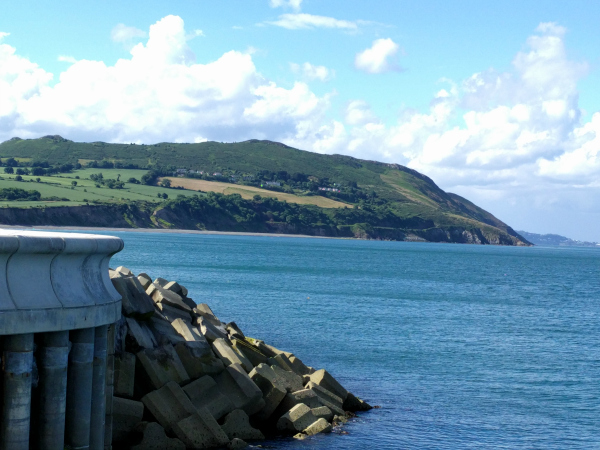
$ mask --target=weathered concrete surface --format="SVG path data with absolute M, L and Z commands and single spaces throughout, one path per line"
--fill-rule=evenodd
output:
M 215 341 L 217 339 L 223 339 L 227 340 L 228 336 L 227 331 L 220 325 L 216 325 L 203 316 L 197 317 L 196 324 L 200 329 L 205 338 L 211 342 Z
M 310 408 L 303 404 L 298 404 L 281 417 L 277 422 L 277 429 L 281 431 L 294 432 L 299 432 L 304 430 L 316 421 L 316 420 Z
M 323 418 L 329 422 L 331 422 L 333 418 L 333 413 L 328 407 L 324 406 L 321 406 L 316 408 L 312 408 L 311 410 L 314 416 L 318 419 Z
M 303 432 L 309 436 L 315 435 L 319 433 L 326 433 L 331 432 L 332 428 L 331 424 L 327 422 L 324 418 L 319 418 L 319 419 L 306 428 Z
M 310 375 L 310 370 L 300 359 L 293 355 L 288 359 L 288 360 L 291 365 L 292 370 L 297 374 L 301 376 L 306 375 Z
M 343 410 L 353 412 L 363 411 L 367 411 L 373 409 L 371 405 L 361 399 L 358 398 L 349 392 L 347 397 L 343 403 Z
M 226 415 L 222 428 L 230 440 L 236 438 L 244 440 L 255 440 L 264 439 L 263 433 L 259 430 L 251 426 L 248 415 L 242 410 L 237 409 Z
M 149 327 L 152 331 L 158 344 L 159 345 L 176 344 L 180 342 L 186 342 L 184 338 L 175 331 L 170 322 L 163 317 L 161 313 L 156 313 L 149 322 Z
M 223 362 L 227 366 L 234 364 L 238 364 L 242 366 L 246 371 L 246 372 L 250 372 L 254 367 L 248 359 L 242 354 L 236 352 L 226 339 L 217 338 L 212 343 L 213 349 L 215 353 Z
M 333 377 L 324 369 L 321 369 L 310 375 L 310 381 L 324 388 L 340 397 L 343 403 L 348 395 L 348 391 Z
M 167 431 L 171 430 L 174 424 L 185 418 L 195 414 L 197 410 L 180 386 L 175 382 L 171 381 L 161 388 L 151 392 L 143 397 L 142 401 L 145 406 L 161 425 Z
M 182 297 L 175 293 L 162 287 L 154 285 L 155 288 L 152 292 L 151 297 L 154 302 L 159 303 L 164 303 L 168 305 L 182 310 L 191 313 L 192 309 L 183 301 Z
M 271 367 L 276 374 L 282 381 L 286 388 L 288 392 L 294 392 L 304 389 L 302 378 L 294 373 L 290 371 L 285 370 L 276 365 L 272 365 Z
M 135 371 L 136 357 L 133 353 L 124 352 L 114 358 L 114 378 L 113 383 L 114 391 L 114 395 L 127 398 L 133 397 L 134 393 Z
M 234 438 L 231 442 L 227 444 L 227 446 L 228 450 L 240 450 L 248 447 L 248 444 L 243 440 L 238 438 Z
M 144 410 L 144 404 L 141 402 L 117 397 L 113 397 L 113 443 L 121 442 L 126 440 L 137 424 L 142 421 Z
M 126 347 L 130 348 L 134 351 L 138 351 L 142 349 L 151 349 L 157 346 L 156 338 L 146 324 L 138 321 L 132 318 L 126 318 L 127 328 L 128 330 L 126 338 Z
M 200 408 L 192 415 L 179 421 L 173 425 L 173 430 L 176 436 L 189 448 L 196 449 L 223 446 L 227 445 L 229 441 L 228 437 L 208 411 L 204 408 Z
M 249 361 L 255 367 L 261 364 L 267 363 L 268 358 L 257 350 L 255 347 L 245 342 L 247 341 L 232 338 L 232 345 L 236 352 L 243 354 Z
M 265 405 L 262 410 L 257 413 L 257 419 L 264 421 L 270 418 L 286 395 L 288 390 L 270 366 L 263 364 L 259 364 L 250 372 L 249 376 L 252 380 L 261 390 L 263 394 L 263 400 L 265 401 Z M 289 410 L 291 408 L 287 408 L 282 414 Z
M 179 384 L 184 384 L 190 381 L 189 377 L 179 357 L 171 345 L 167 345 L 154 349 L 147 349 L 140 352 L 136 355 L 140 366 L 147 376 L 154 389 L 158 389 L 170 382 L 173 381 Z
M 333 393 L 322 387 L 310 381 L 305 388 L 313 390 L 318 397 L 320 401 L 323 406 L 327 406 L 334 414 L 342 416 L 346 414 L 343 409 L 343 404 L 342 399 Z
M 208 343 L 200 342 L 182 342 L 175 345 L 174 347 L 186 371 L 191 379 L 195 379 L 205 375 L 215 375 L 220 373 L 224 370 L 225 366 L 221 359 L 217 358 L 213 352 L 211 347 Z
M 181 319 L 177 319 L 172 322 L 173 327 L 187 342 L 207 342 L 204 336 L 200 334 L 199 330 L 191 326 L 191 322 Z
M 262 392 L 239 364 L 231 364 L 220 374 L 214 377 L 221 392 L 229 397 L 236 409 L 243 409 L 248 415 L 252 415 L 258 412 L 265 406 L 265 402 L 262 397 Z
M 140 443 L 131 447 L 131 450 L 186 450 L 185 444 L 176 438 L 169 438 L 166 434 L 164 428 L 156 422 L 141 422 L 134 428 L 133 433 L 142 434 L 142 439 Z
M 206 408 L 215 419 L 218 420 L 236 408 L 231 400 L 219 390 L 216 382 L 210 376 L 206 375 L 186 385 L 183 389 L 190 399 L 192 403 L 197 409 Z
M 217 326 L 221 326 L 221 322 L 208 305 L 204 303 L 200 303 L 193 309 L 194 315 L 203 317 L 213 324 Z
M 145 290 L 137 277 L 130 275 L 126 276 L 122 272 L 116 271 L 111 275 L 111 281 L 114 287 L 122 297 L 122 310 L 124 315 L 130 317 L 137 317 L 147 319 L 154 313 L 154 304 L 151 298 L 146 294 Z
M 187 322 L 191 323 L 192 317 L 189 312 L 183 310 L 178 308 L 173 307 L 165 303 L 157 303 L 156 306 L 161 313 L 163 317 L 167 320 L 172 323 L 175 319 L 182 319 Z

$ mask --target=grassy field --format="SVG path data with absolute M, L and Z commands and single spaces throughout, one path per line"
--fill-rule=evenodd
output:
M 255 187 L 195 179 L 172 177 L 167 177 L 171 182 L 171 186 L 175 187 L 180 186 L 190 190 L 222 193 L 227 195 L 232 194 L 239 194 L 245 199 L 251 199 L 257 194 L 263 197 L 270 197 L 290 203 L 318 205 L 317 206 L 325 208 L 340 208 L 351 205 L 320 196 L 301 196 L 262 189 Z

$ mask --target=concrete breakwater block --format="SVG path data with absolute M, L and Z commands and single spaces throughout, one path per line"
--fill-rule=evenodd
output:
M 316 370 L 307 365 L 292 353 L 281 350 L 260 340 L 247 337 L 236 322 L 222 323 L 206 303 L 196 304 L 188 295 L 188 290 L 177 282 L 159 278 L 152 281 L 149 275 L 142 273 L 137 276 L 125 267 L 119 267 L 110 275 L 128 301 L 123 301 L 123 317 L 116 330 L 117 342 L 115 347 L 113 381 L 107 388 L 107 395 L 117 395 L 106 414 L 112 415 L 114 443 L 136 449 L 245 448 L 247 440 L 262 440 L 266 434 L 288 434 L 300 439 L 316 434 L 330 432 L 333 424 L 342 424 L 351 417 L 351 412 L 368 410 L 372 407 L 348 391 L 325 369 Z

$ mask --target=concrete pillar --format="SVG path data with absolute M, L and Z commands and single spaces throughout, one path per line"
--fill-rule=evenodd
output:
M 16 334 L 4 336 L 2 346 L 2 418 L 0 426 L 0 448 L 14 450 L 29 450 L 29 442 L 31 399 L 34 334 Z
M 67 390 L 65 433 L 65 446 L 73 450 L 82 449 L 89 449 L 90 441 L 90 433 L 92 398 L 93 367 L 95 332 L 94 327 L 84 329 L 70 331 L 70 339 L 72 346 L 69 358 Z
M 32 398 L 32 424 L 30 436 L 32 449 L 56 450 L 64 450 L 65 415 L 67 392 L 67 372 L 69 349 L 69 332 L 65 331 L 44 333 L 36 335 L 36 360 L 39 378 L 38 385 L 33 391 Z
M 104 450 L 112 450 L 112 413 L 114 386 L 114 363 L 116 331 L 116 324 L 111 324 L 108 328 L 107 351 L 106 379 L 105 398 L 105 427 Z
M 104 450 L 105 405 L 106 401 L 105 395 L 106 375 L 107 351 L 107 339 L 108 325 L 103 325 L 95 328 L 94 356 L 93 363 L 92 400 L 90 439 L 90 450 Z

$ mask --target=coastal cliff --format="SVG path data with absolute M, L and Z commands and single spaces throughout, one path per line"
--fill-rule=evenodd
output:
M 153 281 L 147 274 L 134 275 L 128 268 L 119 267 L 110 271 L 111 281 L 122 297 L 122 318 L 116 325 L 115 358 L 114 362 L 112 443 L 114 449 L 198 449 L 218 447 L 237 449 L 247 447 L 247 442 L 288 435 L 301 440 L 322 433 L 335 432 L 357 412 L 371 410 L 371 406 L 348 391 L 325 369 L 318 370 L 306 365 L 292 353 L 280 350 L 260 340 L 246 336 L 234 322 L 221 322 L 206 303 L 198 304 L 190 298 L 187 289 L 176 282 L 158 278 Z

